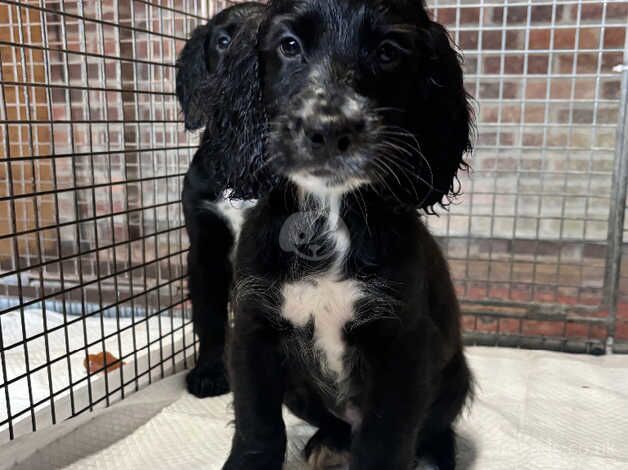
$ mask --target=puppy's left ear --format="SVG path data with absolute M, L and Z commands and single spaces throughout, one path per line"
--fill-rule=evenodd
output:
M 424 32 L 424 49 L 417 73 L 420 77 L 414 105 L 419 107 L 420 121 L 416 131 L 423 155 L 431 167 L 431 171 L 422 165 L 421 174 L 423 181 L 432 181 L 432 188 L 419 202 L 419 208 L 429 210 L 436 204 L 446 205 L 459 191 L 457 171 L 468 168 L 463 156 L 472 149 L 471 137 L 474 129 L 474 119 L 469 96 L 464 87 L 460 55 L 454 50 L 449 35 L 443 26 L 428 19 Z
M 208 64 L 207 46 L 212 30 L 211 23 L 196 28 L 182 50 L 177 61 L 176 84 L 176 94 L 182 109 L 186 130 L 197 130 L 205 124 L 206 114 L 200 100 L 199 91 L 201 86 L 207 79 L 209 75 Z

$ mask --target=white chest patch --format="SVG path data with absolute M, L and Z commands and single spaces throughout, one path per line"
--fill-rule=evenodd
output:
M 362 296 L 362 289 L 360 283 L 354 280 L 338 280 L 337 274 L 330 274 L 314 276 L 300 281 L 283 285 L 283 293 L 282 316 L 298 327 L 304 327 L 312 320 L 314 325 L 314 345 L 323 356 L 326 369 L 337 374 L 338 379 L 343 378 L 343 357 L 345 350 L 343 331 L 345 324 L 353 318 L 355 302 Z

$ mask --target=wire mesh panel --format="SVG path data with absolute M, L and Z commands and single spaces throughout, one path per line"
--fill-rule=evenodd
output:
M 193 363 L 194 341 L 185 294 L 184 261 L 187 246 L 180 204 L 181 180 L 196 146 L 183 131 L 174 92 L 176 56 L 193 28 L 222 4 L 197 0 L 131 1 L 0 0 L 0 194 L 0 398 L 0 430 L 6 438 L 119 399 L 144 384 Z
M 465 195 L 461 204 L 452 206 L 450 214 L 429 222 L 435 232 L 441 236 L 466 310 L 465 326 L 473 340 L 491 344 L 522 345 L 602 352 L 608 334 L 609 320 L 604 294 L 609 211 L 616 144 L 621 74 L 612 69 L 623 62 L 628 18 L 628 1 L 546 1 L 434 0 L 430 2 L 436 19 L 448 25 L 464 54 L 468 89 L 478 102 L 478 145 L 472 160 L 473 173 L 461 181 Z

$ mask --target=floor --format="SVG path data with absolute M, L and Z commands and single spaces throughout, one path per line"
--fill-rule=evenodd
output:
M 477 382 L 476 398 L 458 424 L 458 467 L 462 469 L 628 469 L 628 448 L 625 438 L 628 434 L 628 356 L 591 357 L 539 351 L 473 347 L 466 351 Z M 68 468 L 75 469 L 220 469 L 228 452 L 232 430 L 231 396 L 201 400 L 193 398 L 184 391 L 182 373 L 162 381 L 110 408 L 76 418 L 54 427 L 16 440 L 0 448 L 0 468 L 30 469 Z M 286 415 L 290 445 L 285 469 L 292 470 L 308 468 L 298 455 L 313 430 L 295 418 Z

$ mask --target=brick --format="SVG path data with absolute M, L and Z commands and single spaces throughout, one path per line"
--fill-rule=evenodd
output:
M 594 21 L 598 22 L 602 17 L 603 8 L 601 3 L 596 3 L 592 4 L 583 4 L 581 7 L 581 17 L 582 21 Z
M 545 110 L 543 105 L 535 104 L 528 104 L 526 107 L 524 116 L 525 122 L 530 123 L 544 123 L 544 116 Z
M 522 284 L 513 284 L 510 293 L 510 299 L 521 302 L 529 302 L 532 298 L 532 292 L 529 285 Z
M 616 124 L 618 121 L 618 110 L 615 108 L 608 108 L 604 109 L 599 109 L 597 115 L 597 120 L 599 123 L 612 124 Z
M 602 63 L 601 72 L 606 73 L 612 73 L 613 68 L 618 65 L 623 63 L 623 52 L 603 52 L 602 55 Z
M 437 11 L 437 15 L 436 17 L 438 21 L 443 24 L 455 24 L 456 20 L 456 8 L 439 8 Z
M 530 79 L 526 85 L 526 91 L 525 96 L 529 99 L 542 99 L 546 97 L 547 91 L 547 81 L 542 79 Z
M 571 338 L 587 338 L 589 330 L 589 325 L 584 323 L 568 322 L 566 326 L 566 329 L 565 333 L 566 337 Z
M 529 36 L 529 49 L 549 49 L 550 44 L 550 40 L 551 30 L 547 29 L 535 29 L 530 31 Z
M 567 74 L 568 73 L 572 73 L 573 69 L 574 59 L 573 54 L 554 54 L 554 63 L 558 62 L 558 72 Z
M 621 83 L 617 79 L 612 81 L 604 82 L 602 85 L 602 98 L 609 99 L 619 99 L 619 94 L 621 87 Z
M 577 73 L 597 73 L 597 64 L 598 58 L 596 53 L 592 52 L 590 53 L 582 53 L 578 54 L 577 59 L 576 69 Z
M 487 333 L 495 333 L 497 330 L 497 319 L 489 316 L 479 316 L 476 327 L 476 331 Z
M 582 49 L 595 49 L 599 47 L 600 31 L 599 27 L 594 28 L 590 28 L 582 27 L 579 32 L 578 46 Z
M 547 23 L 551 22 L 552 18 L 552 12 L 553 10 L 552 5 L 540 5 L 536 6 L 533 6 L 531 10 L 531 23 Z M 560 19 L 562 15 L 563 9 L 563 5 L 558 5 L 555 11 L 555 16 L 556 20 Z
M 628 2 L 622 2 L 620 3 L 609 3 L 607 6 L 607 10 L 606 14 L 607 18 L 611 18 L 621 20 L 625 23 L 628 23 Z
M 555 303 L 557 299 L 556 298 L 556 292 L 548 289 L 549 290 L 538 290 L 535 292 L 534 299 L 536 302 L 547 303 Z M 544 283 L 543 279 L 539 279 L 535 282 Z
M 478 95 L 478 99 L 494 99 L 499 97 L 499 83 L 480 83 L 480 89 Z
M 543 144 L 543 137 L 542 133 L 534 133 L 528 132 L 530 133 L 525 133 L 523 136 L 523 145 L 527 147 L 537 147 Z
M 508 284 L 499 284 L 494 282 L 490 284 L 489 291 L 489 297 L 493 299 L 503 300 L 507 300 L 509 296 L 509 289 Z
M 574 28 L 567 29 L 557 29 L 553 31 L 554 37 L 554 49 L 574 49 L 575 45 L 576 29 Z
M 526 23 L 527 17 L 527 12 L 528 8 L 523 6 L 519 6 L 517 7 L 512 7 L 508 8 L 507 13 L 507 17 L 506 17 L 508 24 L 519 24 Z
M 502 105 L 502 122 L 507 122 L 516 123 L 521 121 L 521 105 L 515 104 L 510 104 L 506 105 Z
M 478 50 L 478 31 L 461 31 L 459 38 L 459 46 L 464 50 Z
M 496 74 L 500 73 L 500 58 L 496 56 L 491 57 L 485 57 L 483 65 L 483 72 L 486 74 Z
M 569 122 L 570 116 L 573 123 L 584 124 L 588 124 L 593 122 L 593 109 L 574 109 L 572 113 L 570 110 L 564 110 L 560 111 L 559 116 L 558 122 Z
M 499 320 L 499 329 L 500 333 L 514 334 L 518 334 L 520 332 L 521 324 L 521 320 L 515 319 L 511 319 L 503 318 Z
M 624 46 L 626 34 L 626 27 L 624 26 L 622 27 L 609 27 L 605 29 L 604 36 L 604 48 L 623 48 Z
M 464 73 L 469 74 L 474 74 L 478 73 L 478 61 L 477 57 L 464 57 L 464 60 L 462 66 Z
M 591 327 L 589 337 L 592 339 L 604 340 L 606 339 L 608 335 L 608 331 L 606 326 L 605 325 L 597 324 L 592 324 Z
M 554 321 L 546 321 L 524 320 L 522 326 L 522 331 L 524 335 L 535 336 L 561 337 L 563 333 L 563 326 L 562 322 Z
M 505 73 L 510 74 L 519 74 L 523 73 L 523 56 L 507 56 L 505 59 L 504 69 Z
M 502 131 L 500 135 L 499 144 L 505 146 L 510 146 L 514 145 L 515 139 L 515 135 L 511 132 L 506 132 Z
M 574 91 L 574 97 L 578 99 L 593 99 L 595 96 L 595 78 L 587 78 L 585 79 L 578 79 L 575 84 Z
M 502 97 L 508 99 L 512 99 L 520 97 L 521 87 L 519 82 L 507 81 L 503 83 L 502 92 Z
M 481 300 L 487 298 L 487 286 L 484 284 L 472 283 L 467 290 L 466 294 L 466 298 L 474 300 Z
M 501 50 L 502 46 L 502 31 L 488 30 L 486 31 L 482 31 L 482 46 L 483 50 Z
M 462 321 L 462 325 L 463 331 L 468 331 L 466 332 L 475 331 L 475 316 L 469 315 L 463 315 Z
M 616 339 L 621 340 L 628 340 L 628 322 L 624 321 L 618 321 L 616 325 L 615 336 Z
M 490 13 L 490 20 L 492 23 L 501 25 L 503 22 L 504 8 L 502 7 L 494 7 Z
M 460 20 L 461 24 L 470 25 L 468 24 L 475 25 L 479 24 L 479 20 L 480 10 L 478 7 L 462 7 L 460 10 Z
M 617 306 L 617 318 L 625 320 L 628 320 L 628 300 L 623 302 L 620 301 Z
M 578 293 L 578 288 L 574 287 L 559 287 L 557 295 L 557 299 L 559 303 L 562 303 L 568 305 L 577 305 L 578 301 L 577 297 Z
M 488 146 L 492 146 L 496 145 L 497 141 L 496 142 L 497 134 L 493 132 L 488 132 L 484 131 L 479 134 L 479 138 L 478 143 L 479 145 Z
M 506 36 L 506 43 L 505 48 L 510 51 L 515 50 L 522 50 L 525 45 L 525 35 L 524 31 L 517 30 L 515 31 L 507 31 Z
M 533 74 L 544 74 L 548 73 L 549 59 L 547 55 L 535 54 L 531 54 L 528 58 L 528 73 Z

